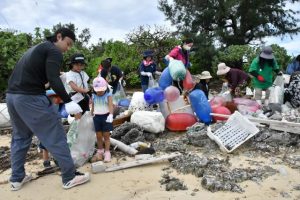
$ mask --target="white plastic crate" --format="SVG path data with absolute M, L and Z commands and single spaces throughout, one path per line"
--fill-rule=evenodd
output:
M 230 153 L 242 144 L 259 132 L 259 129 L 251 122 L 245 117 L 238 112 L 236 111 L 231 115 L 227 121 L 223 126 L 213 133 L 210 127 L 208 127 L 207 134 L 207 135 L 219 145 L 221 150 Z

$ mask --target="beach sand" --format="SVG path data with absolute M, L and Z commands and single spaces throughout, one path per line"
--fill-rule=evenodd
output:
M 187 186 L 188 190 L 172 191 L 166 191 L 164 186 L 159 183 L 164 173 L 163 168 L 170 166 L 168 162 L 159 163 L 111 172 L 91 174 L 91 181 L 86 184 L 67 190 L 63 190 L 60 176 L 58 173 L 45 176 L 27 183 L 20 191 L 10 191 L 9 184 L 0 184 L 0 200 L 7 200 L 68 200 L 83 199 L 124 200 L 131 199 L 136 200 L 140 199 L 145 200 L 163 200 L 168 199 L 172 200 L 195 199 L 207 199 L 211 200 L 218 199 L 226 200 L 249 199 L 257 200 L 292 199 L 300 199 L 300 191 L 292 188 L 300 183 L 300 176 L 299 169 L 292 169 L 285 165 L 277 165 L 269 159 L 261 157 L 257 157 L 250 160 L 261 161 L 263 166 L 264 164 L 284 172 L 269 177 L 258 183 L 251 181 L 246 181 L 238 184 L 246 191 L 243 193 L 237 193 L 220 191 L 213 193 L 201 187 L 201 179 L 189 174 L 188 175 L 178 174 L 174 169 L 170 168 L 171 172 L 170 176 L 178 178 Z M 240 167 L 244 168 L 253 166 L 249 165 L 249 157 L 241 155 L 229 155 L 233 167 Z M 35 172 L 43 169 L 41 158 L 26 164 L 26 168 L 27 172 Z M 0 137 L 0 146 L 8 146 L 10 139 L 6 134 Z M 6 180 L 10 177 L 11 170 L 9 169 L 0 174 L 0 180 Z M 91 171 L 89 162 L 78 170 L 83 171 Z M 113 158 L 111 164 L 116 163 L 116 158 Z M 127 157 L 126 160 L 129 161 L 133 158 Z

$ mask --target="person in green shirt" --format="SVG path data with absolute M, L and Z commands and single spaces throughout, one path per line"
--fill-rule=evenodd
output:
M 267 46 L 263 47 L 261 52 L 258 57 L 257 57 L 253 60 L 249 69 L 249 73 L 253 76 L 253 81 L 252 81 L 255 91 L 255 99 L 261 106 L 262 102 L 262 91 L 266 92 L 264 105 L 265 104 L 267 107 L 270 93 L 269 89 L 272 85 L 273 81 L 273 72 L 274 72 L 278 75 L 282 75 L 282 72 L 281 72 L 273 54 L 273 50 L 270 46 Z

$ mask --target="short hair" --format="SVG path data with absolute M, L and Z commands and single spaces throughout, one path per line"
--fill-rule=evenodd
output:
M 101 64 L 104 69 L 108 70 L 111 66 L 111 62 L 107 59 L 106 59 L 102 61 Z
M 57 42 L 57 35 L 60 34 L 61 34 L 63 40 L 66 37 L 68 37 L 74 41 L 74 43 L 76 39 L 75 34 L 72 30 L 68 28 L 62 27 L 63 28 L 59 28 L 58 31 L 57 29 L 53 35 L 46 37 L 47 40 L 51 42 Z

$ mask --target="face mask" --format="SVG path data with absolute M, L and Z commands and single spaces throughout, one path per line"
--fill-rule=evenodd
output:
M 191 47 L 187 45 L 183 45 L 183 48 L 187 51 L 188 51 L 192 48 Z

